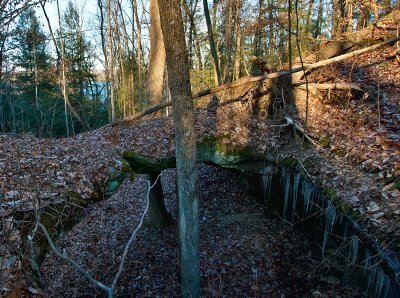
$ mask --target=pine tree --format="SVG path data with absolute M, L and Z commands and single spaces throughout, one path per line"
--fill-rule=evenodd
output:
M 16 27 L 13 42 L 16 49 L 12 55 L 16 74 L 16 81 L 14 85 L 14 100 L 9 108 L 14 110 L 16 117 L 16 122 L 17 131 L 28 132 L 39 134 L 47 134 L 52 130 L 50 125 L 52 114 L 46 113 L 49 109 L 57 109 L 54 84 L 52 84 L 53 75 L 52 70 L 51 57 L 48 49 L 47 38 L 37 17 L 33 9 L 28 9 L 22 13 Z

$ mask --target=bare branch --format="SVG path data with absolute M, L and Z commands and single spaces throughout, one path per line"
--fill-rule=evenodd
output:
M 105 285 L 99 281 L 95 279 L 75 261 L 69 257 L 65 253 L 61 253 L 54 244 L 47 230 L 43 224 L 39 223 L 38 225 L 42 230 L 51 248 L 56 255 L 68 262 L 78 271 L 83 275 L 91 282 L 102 289 L 108 293 L 109 298 L 113 297 L 113 289 Z
M 117 282 L 122 272 L 129 249 L 131 245 L 136 237 L 137 233 L 142 226 L 149 207 L 149 195 L 151 190 L 156 184 L 161 175 L 160 173 L 153 184 L 154 185 L 150 185 L 150 181 L 147 181 L 148 185 L 148 188 L 146 198 L 146 207 L 141 217 L 139 224 L 133 232 L 126 246 L 125 247 L 124 251 L 119 267 L 119 269 L 113 281 L 111 288 L 114 290 Z

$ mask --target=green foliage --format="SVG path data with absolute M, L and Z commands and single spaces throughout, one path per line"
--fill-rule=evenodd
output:
M 2 130 L 17 133 L 31 133 L 38 136 L 51 137 L 57 137 L 64 136 L 66 130 L 65 123 L 64 104 L 59 82 L 61 74 L 60 67 L 52 57 L 49 48 L 49 39 L 44 32 L 42 26 L 33 9 L 29 9 L 23 12 L 16 24 L 14 37 L 11 41 L 15 49 L 11 56 L 15 70 L 10 79 L 0 81 L 0 89 L 3 99 L 0 106 L 4 116 Z M 70 2 L 64 15 L 63 35 L 65 39 L 65 48 L 67 71 L 67 89 L 69 102 L 79 116 L 78 118 L 71 110 L 67 115 L 73 132 L 78 133 L 90 128 L 100 127 L 107 123 L 107 113 L 105 101 L 101 94 L 102 87 L 93 74 L 95 59 L 93 47 L 81 31 L 79 24 L 80 18 L 76 8 Z

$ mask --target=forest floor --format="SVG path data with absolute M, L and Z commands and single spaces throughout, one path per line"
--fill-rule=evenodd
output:
M 212 166 L 200 165 L 199 175 L 200 189 L 200 237 L 202 294 L 207 297 L 308 297 L 312 294 L 316 297 L 365 297 L 365 289 L 360 289 L 354 279 L 352 287 L 340 285 L 340 277 L 327 270 L 332 259 L 327 256 L 334 252 L 329 252 L 322 258 L 319 238 L 315 230 L 311 233 L 303 228 L 287 224 L 276 215 L 265 210 L 265 204 L 256 203 L 254 196 L 248 194 L 240 183 L 240 176 L 227 170 Z M 132 183 L 128 179 L 113 197 L 94 206 L 85 219 L 63 238 L 57 241 L 57 246 L 79 263 L 103 283 L 110 284 L 115 273 L 125 245 L 138 222 L 145 207 L 146 184 L 140 174 Z M 180 292 L 178 277 L 179 269 L 177 265 L 177 222 L 162 232 L 146 227 L 141 229 L 131 249 L 120 281 L 117 287 L 117 293 L 122 297 L 177 297 Z M 42 271 L 45 279 L 44 295 L 54 297 L 105 297 L 105 292 L 91 284 L 65 262 L 50 253 L 42 267 Z M 168 211 L 176 218 L 175 174 L 173 170 L 167 170 L 162 173 L 162 182 Z M 352 280 L 350 267 L 344 267 L 341 274 L 348 274 L 348 279 Z

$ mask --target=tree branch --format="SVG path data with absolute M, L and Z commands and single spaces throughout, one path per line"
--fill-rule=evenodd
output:
M 136 228 L 132 233 L 130 238 L 126 246 L 125 247 L 124 251 L 119 267 L 118 271 L 113 281 L 111 288 L 114 290 L 117 282 L 122 272 L 129 249 L 131 245 L 136 237 L 138 231 L 142 226 L 149 207 L 149 197 L 151 189 L 155 186 L 157 182 L 161 175 L 160 173 L 153 184 L 154 185 L 150 185 L 150 181 L 147 181 L 148 185 L 148 188 L 146 198 L 146 207 L 141 217 L 139 224 Z

